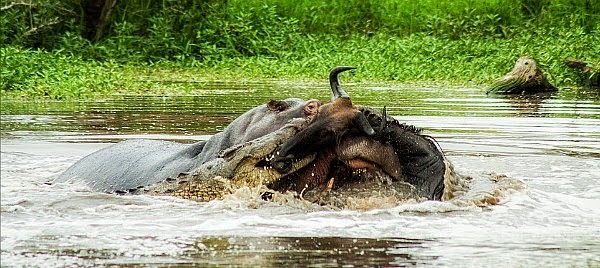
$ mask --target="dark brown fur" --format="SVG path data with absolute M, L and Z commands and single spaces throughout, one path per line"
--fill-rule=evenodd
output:
M 321 148 L 336 144 L 346 133 L 352 130 L 362 131 L 365 135 L 374 135 L 374 131 L 364 115 L 353 105 L 349 96 L 339 85 L 337 74 L 346 70 L 354 69 L 351 67 L 336 67 L 331 71 L 330 80 L 333 95 L 332 102 L 321 106 L 316 116 L 309 126 L 302 130 L 292 139 L 283 144 L 274 159 L 273 166 L 280 172 L 285 173 L 293 160 L 306 155 L 317 151 Z

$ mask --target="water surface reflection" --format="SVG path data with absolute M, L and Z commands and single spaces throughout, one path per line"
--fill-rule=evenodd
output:
M 79 131 L 85 133 L 174 133 L 192 135 L 213 134 L 221 130 L 236 117 L 253 107 L 267 102 L 271 99 L 281 99 L 296 97 L 307 99 L 317 98 L 327 102 L 330 94 L 326 85 L 305 85 L 281 83 L 259 83 L 229 84 L 207 84 L 193 96 L 118 96 L 114 98 L 98 101 L 65 102 L 61 101 L 26 102 L 3 101 L 1 118 L 2 132 L 21 130 Z M 486 96 L 481 89 L 449 87 L 445 88 L 417 87 L 387 87 L 375 85 L 350 84 L 345 86 L 356 104 L 380 107 L 387 106 L 389 113 L 398 116 L 460 116 L 464 117 L 479 116 L 493 117 L 502 116 L 566 117 L 571 118 L 600 118 L 600 94 L 579 89 L 567 89 L 555 94 L 518 95 L 512 96 L 492 95 Z
M 430 246 L 427 242 L 433 242 L 419 239 L 389 238 L 373 239 L 367 238 L 327 237 L 205 237 L 198 240 L 193 245 L 194 249 L 188 252 L 196 264 L 225 265 L 233 263 L 243 263 L 248 265 L 271 266 L 327 266 L 331 267 L 338 266 L 351 266 L 361 263 L 367 263 L 371 266 L 414 266 L 429 263 L 439 257 L 422 252 L 418 249 Z
M 39 266 L 52 267 L 79 266 L 216 266 L 227 265 L 250 266 L 362 266 L 531 267 L 595 267 L 600 265 L 600 204 L 600 98 L 597 93 L 576 89 L 561 89 L 557 94 L 524 96 L 486 96 L 483 89 L 472 88 L 344 84 L 355 104 L 389 108 L 390 113 L 401 121 L 424 128 L 425 133 L 435 137 L 460 173 L 477 179 L 496 172 L 517 179 L 527 185 L 523 191 L 512 193 L 506 203 L 485 209 L 474 206 L 452 207 L 446 202 L 425 202 L 369 211 L 333 210 L 316 206 L 306 208 L 297 204 L 268 202 L 251 195 L 234 196 L 226 200 L 201 203 L 171 197 L 112 195 L 93 192 L 81 184 L 44 184 L 82 157 L 120 140 L 136 138 L 165 139 L 189 142 L 208 138 L 246 110 L 270 100 L 291 97 L 329 99 L 327 84 L 293 84 L 273 81 L 269 83 L 227 83 L 201 84 L 193 96 L 116 96 L 108 100 L 77 102 L 46 101 L 42 102 L 2 101 L 1 115 L 1 250 L 3 267 Z

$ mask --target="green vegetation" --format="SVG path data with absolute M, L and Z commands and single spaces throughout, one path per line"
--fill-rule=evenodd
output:
M 193 88 L 168 82 L 240 79 L 325 79 L 329 69 L 336 65 L 353 65 L 360 68 L 348 79 L 405 83 L 441 83 L 459 85 L 485 85 L 509 71 L 518 57 L 526 54 L 535 58 L 554 85 L 561 87 L 576 85 L 578 77 L 563 64 L 566 58 L 580 58 L 593 63 L 600 63 L 600 6 L 593 0 L 513 0 L 411 1 L 389 0 L 384 1 L 338 0 L 323 1 L 309 0 L 298 1 L 270 0 L 151 1 L 145 0 L 118 1 L 105 29 L 98 30 L 97 24 L 91 24 L 85 3 L 102 1 L 75 1 L 39 0 L 30 5 L 22 3 L 0 7 L 0 49 L 2 60 L 0 88 L 3 96 L 13 96 L 61 98 L 88 98 L 120 93 L 177 94 L 193 93 Z

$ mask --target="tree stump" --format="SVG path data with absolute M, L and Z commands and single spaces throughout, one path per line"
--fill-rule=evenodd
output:
M 551 84 L 550 84 L 534 59 L 527 56 L 522 56 L 517 61 L 513 69 L 504 76 L 496 80 L 489 88 L 486 93 L 494 93 L 515 94 L 549 92 L 558 90 Z
M 565 64 L 570 67 L 576 70 L 579 75 L 581 81 L 584 86 L 593 87 L 600 87 L 600 67 L 597 65 L 595 66 L 587 63 L 582 60 L 578 59 L 574 59 L 570 58 L 570 59 L 565 60 Z
M 83 7 L 86 33 L 88 39 L 94 41 L 98 41 L 104 36 L 104 32 L 110 21 L 111 15 L 113 10 L 117 3 L 117 0 L 90 0 L 85 3 Z

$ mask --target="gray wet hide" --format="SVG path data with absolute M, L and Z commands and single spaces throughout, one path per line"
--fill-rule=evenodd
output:
M 307 115 L 306 107 L 312 102 L 319 102 L 315 100 L 306 101 L 298 98 L 290 98 L 283 101 L 271 101 L 267 104 L 256 107 L 250 110 L 234 120 L 228 127 L 221 132 L 214 135 L 207 143 L 200 159 L 202 163 L 207 162 L 216 158 L 220 152 L 228 148 L 263 136 L 273 132 L 281 128 L 293 118 L 301 118 L 312 115 Z
M 282 101 L 272 100 L 268 103 L 251 109 L 237 118 L 221 132 L 213 136 L 207 141 L 202 141 L 192 144 L 184 144 L 175 142 L 152 140 L 130 140 L 121 142 L 93 153 L 83 158 L 58 177 L 54 182 L 62 182 L 70 180 L 80 180 L 96 191 L 101 191 L 111 193 L 122 192 L 163 181 L 169 178 L 176 178 L 179 174 L 188 172 L 206 162 L 216 159 L 221 151 L 226 149 L 263 136 L 278 130 L 291 120 L 295 118 L 310 118 L 315 114 L 320 104 L 316 99 L 307 101 L 296 98 L 290 98 Z
M 93 153 L 83 158 L 58 177 L 54 182 L 63 182 L 69 180 L 83 180 L 92 190 L 112 193 L 125 191 L 150 184 L 156 183 L 169 178 L 176 178 L 180 173 L 184 173 L 194 168 L 199 163 L 198 159 L 206 141 L 198 142 L 190 145 L 175 142 L 155 140 L 128 140 L 113 145 Z

